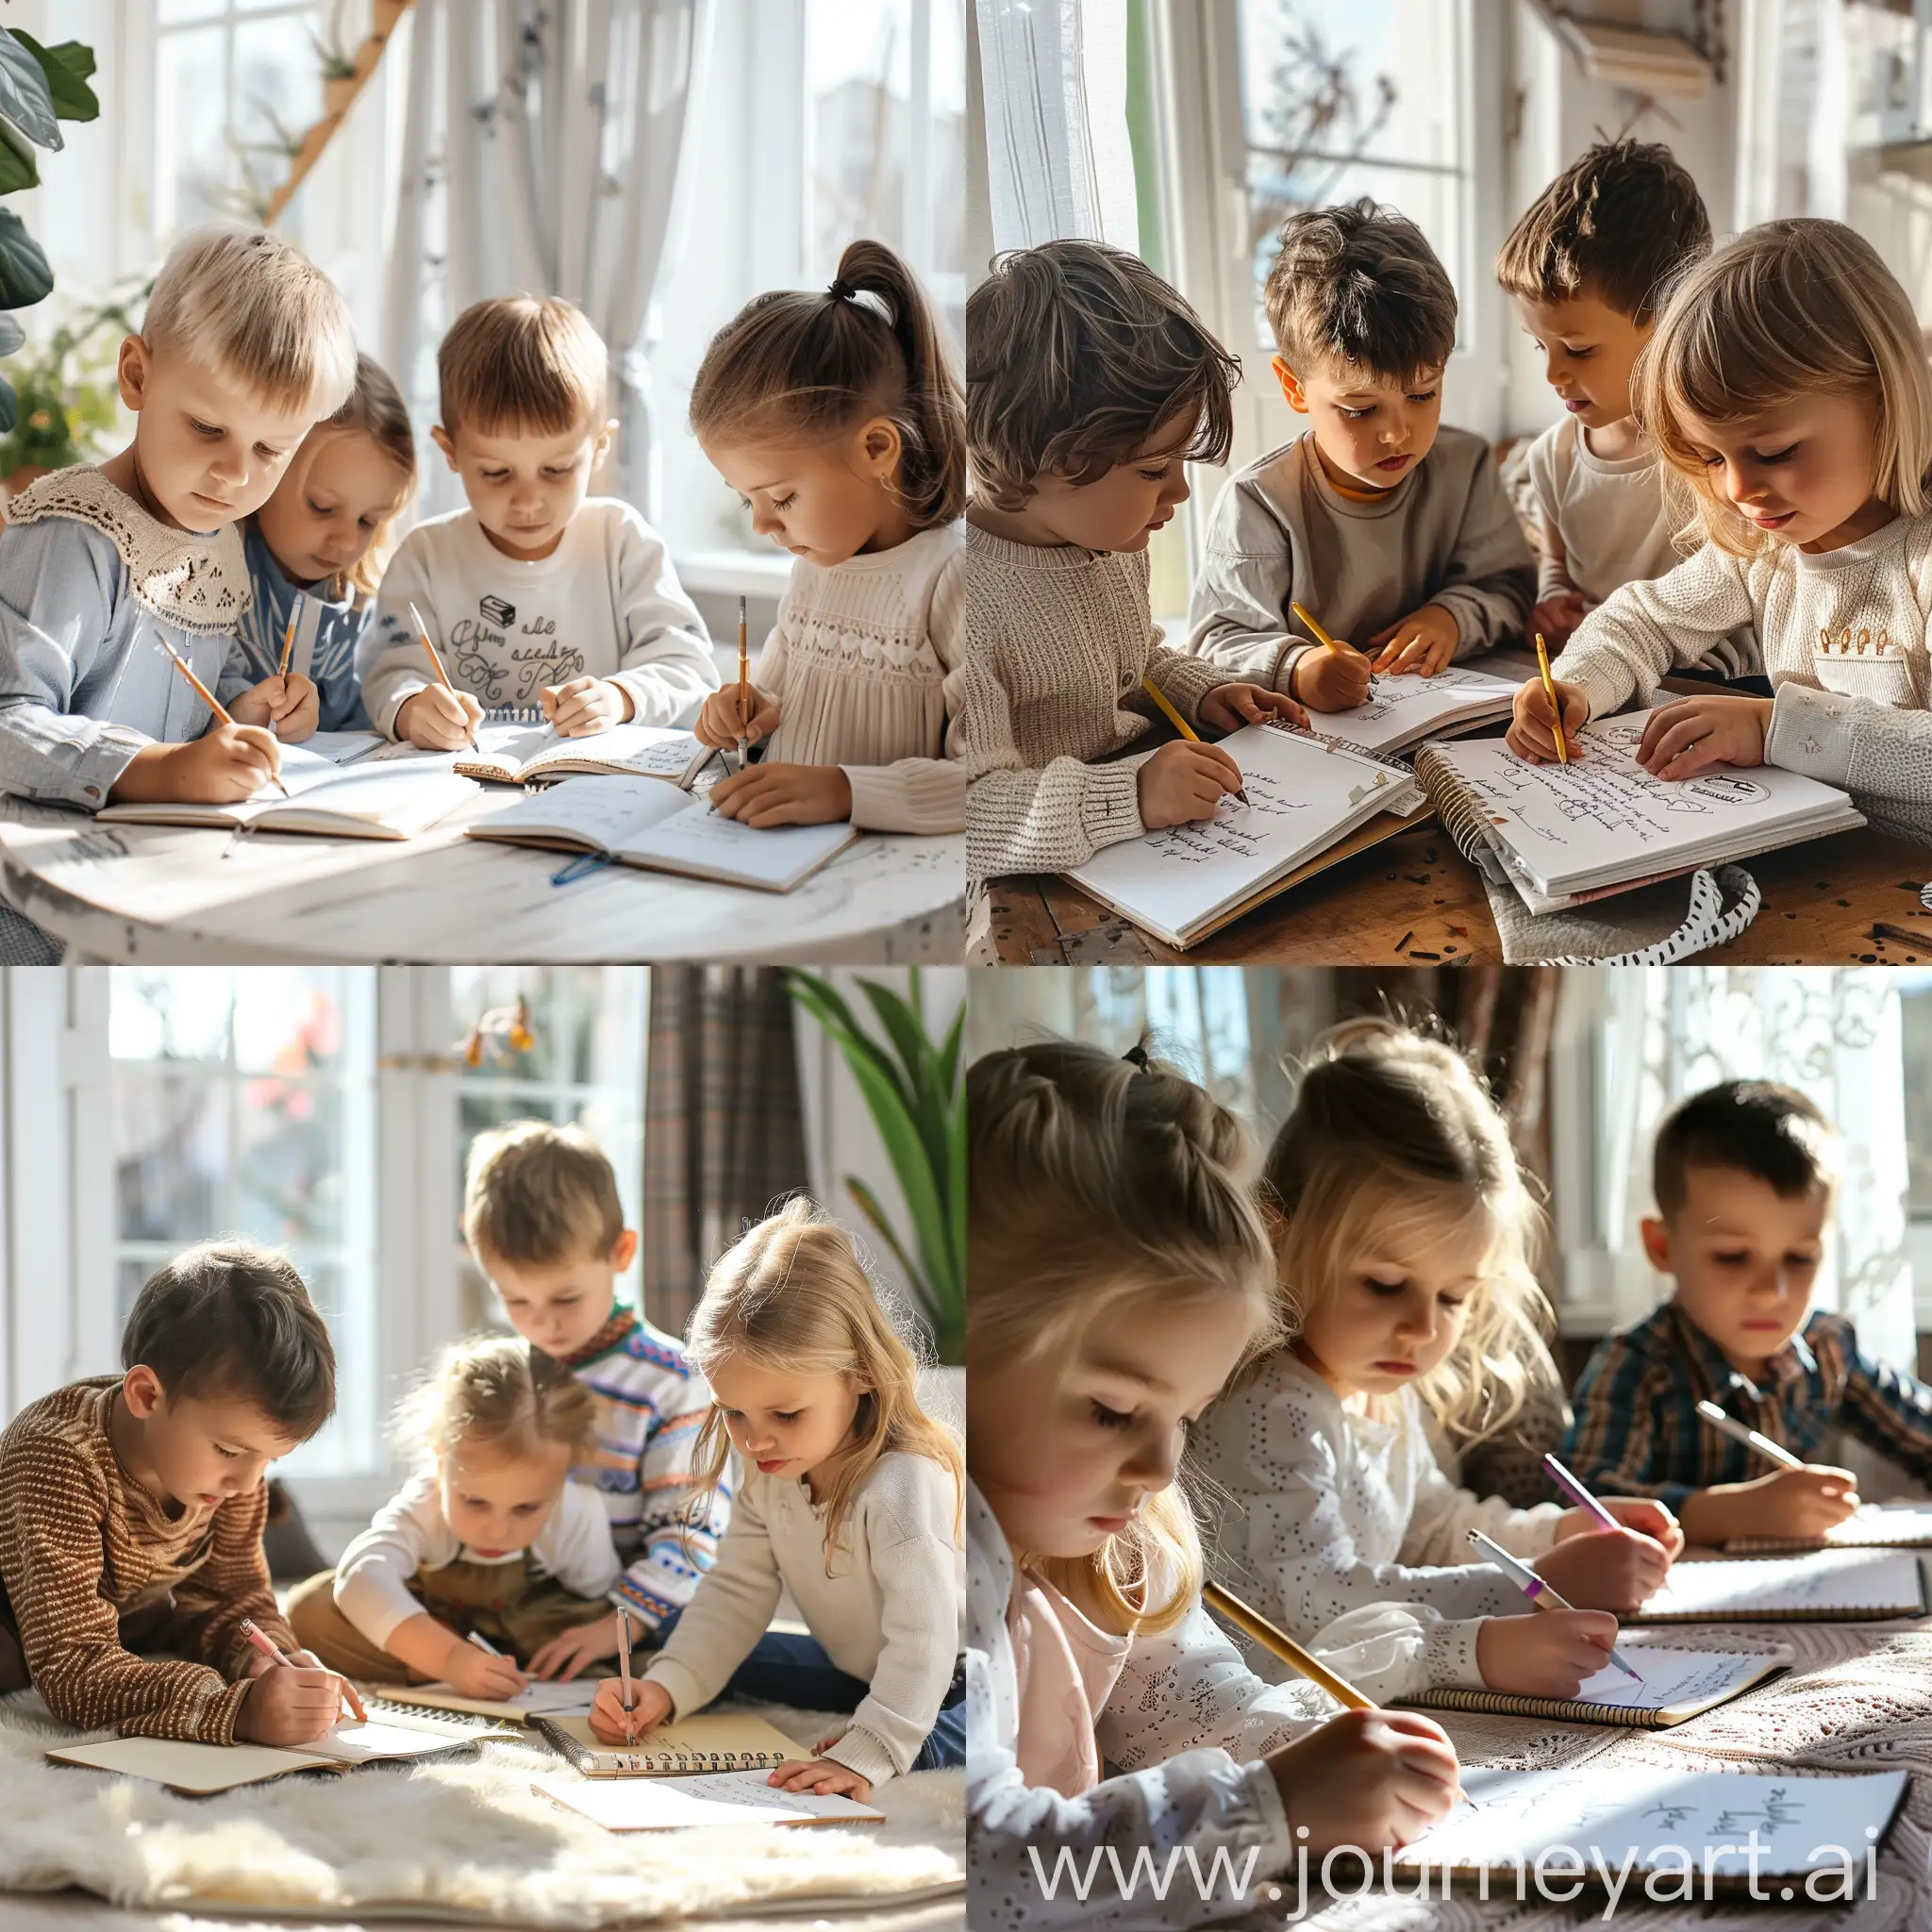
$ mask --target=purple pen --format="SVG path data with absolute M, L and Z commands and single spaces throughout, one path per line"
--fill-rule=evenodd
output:
M 1472 1528 L 1467 1540 L 1499 1568 L 1539 1607 L 1555 1609 L 1571 1609 L 1574 1607 L 1538 1574 L 1481 1532 Z M 1618 1647 L 1613 1644 L 1608 1653 L 1612 1664 L 1639 1682 L 1643 1681 L 1641 1674 Z
M 1555 1456 L 1546 1454 L 1542 1459 L 1543 1465 L 1555 1482 L 1581 1507 L 1592 1514 L 1607 1529 L 1618 1530 L 1624 1527 Z

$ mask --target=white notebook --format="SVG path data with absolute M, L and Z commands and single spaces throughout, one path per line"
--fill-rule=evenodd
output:
M 791 891 L 855 841 L 859 836 L 848 823 L 754 829 L 717 812 L 705 801 L 646 777 L 574 777 L 468 828 L 469 837 L 608 854 L 624 864 L 778 892 Z
M 360 1686 L 366 1705 L 459 1712 L 522 1724 L 538 1715 L 589 1717 L 600 1679 L 580 1677 L 564 1683 L 529 1679 L 523 1691 L 508 1699 L 491 1700 L 465 1696 L 445 1682 L 436 1681 L 420 1686 Z
M 702 748 L 692 731 L 628 723 L 583 737 L 561 738 L 549 726 L 484 724 L 477 731 L 477 752 L 458 751 L 453 768 L 471 777 L 500 782 L 523 783 L 584 774 L 626 774 L 679 781 Z
M 1271 886 L 1384 810 L 1412 810 L 1420 797 L 1407 773 L 1344 748 L 1324 745 L 1308 734 L 1271 724 L 1246 726 L 1220 741 L 1241 769 L 1249 804 L 1225 794 L 1211 821 L 1171 827 L 1107 847 L 1066 875 L 1109 908 L 1174 947 L 1184 949 L 1260 902 Z
M 1310 714 L 1317 734 L 1380 756 L 1397 752 L 1425 738 L 1510 717 L 1518 684 L 1461 666 L 1452 665 L 1430 678 L 1409 672 L 1375 675 L 1368 701 L 1346 711 Z
M 1418 1707 L 1461 1709 L 1654 1728 L 1672 1727 L 1738 1696 L 1788 1666 L 1790 1653 L 1751 1654 L 1696 1651 L 1626 1639 L 1619 1647 L 1641 1674 L 1640 1682 L 1609 1663 L 1582 1683 L 1573 1698 L 1553 1698 L 1474 1688 L 1431 1689 L 1407 1701 Z
M 1581 753 L 1569 763 L 1529 764 L 1498 739 L 1428 745 L 1416 755 L 1416 771 L 1458 848 L 1476 862 L 1487 846 L 1532 910 L 1541 910 L 1864 825 L 1847 792 L 1783 769 L 1716 766 L 1684 780 L 1662 780 L 1643 771 L 1635 758 L 1646 717 L 1640 711 L 1591 723 L 1576 735 Z
M 885 1813 L 847 1797 L 788 1790 L 769 1784 L 769 1770 L 751 1770 L 702 1775 L 600 1782 L 573 1777 L 553 1777 L 532 1783 L 536 1792 L 615 1832 L 661 1830 L 708 1825 L 794 1825 L 884 1823 Z
M 1673 1564 L 1666 1585 L 1626 1621 L 1641 1622 L 1862 1621 L 1926 1613 L 1919 1559 L 1907 1551 L 1822 1551 L 1800 1557 L 1692 1560 Z
M 1827 1548 L 1909 1547 L 1932 1545 L 1932 1503 L 1867 1504 L 1818 1539 L 1761 1537 L 1729 1540 L 1724 1547 L 1731 1553 L 1796 1551 Z

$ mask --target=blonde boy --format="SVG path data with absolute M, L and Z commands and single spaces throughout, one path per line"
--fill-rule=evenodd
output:
M 1349 708 L 1367 698 L 1371 670 L 1436 674 L 1451 661 L 1520 636 L 1534 590 L 1534 565 L 1483 438 L 1441 425 L 1441 384 L 1456 341 L 1457 297 L 1441 263 L 1413 222 L 1366 200 L 1290 217 L 1266 288 L 1266 309 L 1279 350 L 1271 366 L 1291 409 L 1311 419 L 1308 431 L 1241 470 L 1224 488 L 1208 521 L 1205 559 L 1191 600 L 1191 650 L 1324 712 Z M 1291 613 L 1299 601 L 1333 637 L 1362 648 L 1342 654 L 1318 647 Z
M 368 712 L 379 731 L 426 748 L 452 749 L 468 741 L 486 707 L 539 707 L 562 736 L 588 735 L 631 720 L 658 726 L 687 721 L 720 681 L 701 618 L 680 587 L 662 539 L 627 502 L 586 495 L 618 426 L 608 408 L 608 353 L 584 314 L 566 300 L 522 295 L 481 301 L 459 315 L 439 350 L 441 419 L 431 435 L 463 485 L 470 508 L 417 525 L 398 549 L 383 579 L 376 616 L 358 648 L 357 666 Z M 456 691 L 438 685 L 412 622 L 411 602 L 422 611 Z
M 658 1330 L 615 1294 L 615 1280 L 636 1256 L 638 1234 L 626 1226 L 608 1160 L 582 1130 L 529 1119 L 477 1135 L 467 1162 L 464 1227 L 472 1251 L 492 1282 L 511 1324 L 533 1346 L 568 1366 L 597 1400 L 600 1411 L 595 1455 L 575 1471 L 575 1479 L 594 1484 L 605 1505 L 623 1571 L 611 1590 L 612 1614 L 555 1638 L 528 1660 L 532 1673 L 545 1674 L 616 1657 L 620 1613 L 655 1646 L 668 1635 L 714 1557 L 730 1512 L 728 1483 L 721 1483 L 708 1520 L 685 1532 L 693 1444 L 712 1396 L 676 1341 Z

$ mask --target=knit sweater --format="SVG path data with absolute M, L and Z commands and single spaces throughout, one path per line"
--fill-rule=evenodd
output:
M 948 710 L 963 702 L 964 532 L 957 523 L 920 532 L 893 548 L 826 568 L 797 558 L 773 630 L 756 665 L 755 685 L 780 704 L 781 721 L 765 756 L 771 760 L 841 766 L 852 789 L 851 824 L 861 829 L 925 834 L 958 833 L 966 823 L 966 773 L 947 730 Z
M 277 1607 L 260 1544 L 269 1502 L 266 1483 L 211 1507 L 184 1507 L 177 1518 L 128 1475 L 113 1450 L 108 1423 L 123 1378 L 117 1375 L 71 1383 L 20 1410 L 0 1437 L 0 1578 L 31 1679 L 58 1721 L 83 1728 L 116 1726 L 123 1735 L 227 1744 L 250 1680 L 244 1674 L 256 1654 L 238 1632 L 248 1618 L 284 1650 L 300 1647 Z M 185 1653 L 180 1660 L 149 1663 L 124 1648 L 118 1628 L 122 1612 L 147 1608 L 173 1597 L 169 1637 Z
M 1848 790 L 1873 819 L 1920 839 L 1932 840 L 1932 713 L 1928 713 L 1927 612 L 1932 607 L 1932 519 L 1896 518 L 1867 539 L 1817 555 L 1773 539 L 1748 559 L 1707 543 L 1657 582 L 1625 584 L 1585 618 L 1561 657 L 1560 676 L 1583 690 L 1594 717 L 1651 698 L 1660 679 L 1675 669 L 1701 663 L 1740 624 L 1754 625 L 1775 696 L 1764 760 Z
M 1530 1558 L 1550 1546 L 1560 1509 L 1552 1503 L 1519 1511 L 1499 1498 L 1482 1500 L 1453 1484 L 1438 1465 L 1413 1388 L 1393 1397 L 1393 1420 L 1377 1419 L 1345 1404 L 1319 1374 L 1284 1349 L 1271 1357 L 1246 1384 L 1212 1407 L 1196 1440 L 1203 1477 L 1229 1492 L 1234 1506 L 1219 1513 L 1209 1573 L 1300 1641 L 1324 1655 L 1349 1650 L 1348 1678 L 1380 1705 L 1434 1686 L 1482 1687 L 1474 1643 L 1484 1616 L 1524 1614 L 1527 1599 L 1495 1566 L 1474 1561 L 1466 1532 L 1476 1527 L 1512 1554 Z M 1290 1673 L 1242 1636 L 1237 1643 L 1258 1675 L 1280 1681 Z
M 691 1607 L 645 1674 L 669 1690 L 680 1717 L 713 1700 L 762 1635 L 785 1588 L 836 1667 L 871 1687 L 841 1737 L 823 1754 L 875 1783 L 908 1770 L 938 1718 L 962 1646 L 964 1553 L 956 1532 L 959 1502 L 952 1473 L 930 1457 L 892 1451 L 878 1457 L 852 1497 L 827 1573 L 826 1509 L 811 1501 L 804 1481 L 747 1473 L 715 1566 L 700 1584 Z
M 1147 553 L 1100 553 L 1074 546 L 1034 547 L 993 536 L 968 523 L 965 699 L 958 732 L 968 770 L 968 871 L 971 880 L 1029 870 L 1063 871 L 1078 865 L 1103 847 L 1143 834 L 1138 796 L 1139 758 L 1114 759 L 1147 733 L 1158 712 L 1141 686 L 1149 678 L 1192 724 L 1207 692 L 1237 678 L 1237 673 L 1164 646 L 1151 618 Z

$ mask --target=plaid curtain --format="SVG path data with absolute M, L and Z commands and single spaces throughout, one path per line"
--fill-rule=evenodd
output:
M 770 968 L 659 965 L 652 972 L 645 1119 L 643 1191 L 643 1272 L 645 1312 L 652 1322 L 672 1334 L 683 1334 L 711 1262 L 739 1237 L 744 1219 L 759 1219 L 776 1200 L 809 1184 L 794 1045 L 792 1005 L 780 973 Z

